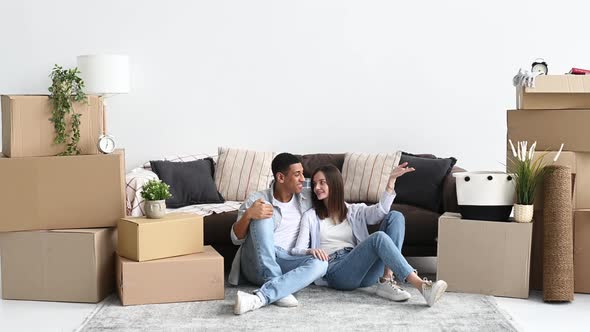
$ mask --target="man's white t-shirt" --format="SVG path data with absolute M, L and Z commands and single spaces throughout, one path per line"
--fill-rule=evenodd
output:
M 294 247 L 299 233 L 300 223 L 302 215 L 294 194 L 290 201 L 285 203 L 277 201 L 276 203 L 280 209 L 282 217 L 280 224 L 274 233 L 274 239 L 275 245 L 289 251 Z

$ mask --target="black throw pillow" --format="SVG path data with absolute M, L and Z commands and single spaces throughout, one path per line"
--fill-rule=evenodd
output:
M 413 167 L 417 170 L 405 174 L 396 180 L 395 190 L 396 194 L 395 203 L 406 204 L 424 208 L 434 212 L 439 212 L 441 207 L 442 199 L 442 187 L 444 179 L 451 171 L 456 162 L 456 158 L 445 158 L 427 157 L 415 155 L 403 152 L 400 160 L 400 164 L 408 161 L 408 167 Z
M 172 208 L 179 208 L 185 206 L 197 204 L 216 203 L 223 203 L 225 200 L 217 190 L 214 180 L 214 161 L 210 158 L 206 158 L 198 160 L 186 162 L 156 161 L 150 161 L 151 167 L 161 180 L 169 185 L 172 197 L 166 200 L 167 207 Z

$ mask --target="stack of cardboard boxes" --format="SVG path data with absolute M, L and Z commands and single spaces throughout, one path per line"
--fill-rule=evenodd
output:
M 65 149 L 65 145 L 53 145 L 55 133 L 51 121 L 52 105 L 48 96 L 2 96 L 2 156 L 0 162 L 0 242 L 2 281 L 2 298 L 9 299 L 86 302 L 99 302 L 114 289 L 115 230 L 116 222 L 125 215 L 124 196 L 124 155 L 122 151 L 107 155 L 99 154 L 96 146 L 98 138 L 102 131 L 102 99 L 96 96 L 88 96 L 88 103 L 75 103 L 75 111 L 81 114 L 81 132 L 80 145 L 83 155 L 62 157 L 54 156 Z
M 223 258 L 210 246 L 204 246 L 203 217 L 194 214 L 180 213 L 167 214 L 163 219 L 148 219 L 144 217 L 132 217 L 122 218 L 118 224 L 118 254 L 116 266 L 117 289 L 123 305 L 176 302 L 220 299 L 224 299 L 224 277 Z
M 590 259 L 590 129 L 590 76 L 566 75 L 537 76 L 534 88 L 517 88 L 517 110 L 507 110 L 508 138 L 514 142 L 519 141 L 537 142 L 536 158 L 544 157 L 547 164 L 552 162 L 558 148 L 564 142 L 564 150 L 555 164 L 571 166 L 573 176 L 573 186 L 572 190 L 574 223 L 574 266 L 575 292 L 590 293 L 590 267 L 587 263 Z M 542 289 L 543 263 L 543 199 L 542 194 L 543 188 L 539 188 L 535 202 L 535 208 L 531 264 L 531 289 Z M 511 157 L 512 153 L 508 147 L 507 156 Z
M 48 96 L 2 96 L 2 153 L 0 160 L 0 243 L 2 282 L 2 298 L 7 299 L 37 300 L 98 303 L 114 290 L 116 284 L 123 305 L 217 299 L 224 299 L 224 282 L 223 259 L 212 247 L 203 245 L 203 218 L 193 214 L 169 214 L 164 219 L 125 218 L 125 178 L 124 152 L 119 150 L 112 154 L 98 154 L 97 141 L 103 130 L 103 100 L 96 96 L 88 96 L 88 102 L 74 104 L 76 112 L 81 114 L 81 136 L 79 145 L 83 155 L 75 156 L 55 156 L 66 148 L 53 144 L 55 133 L 51 122 L 52 104 Z M 117 233 L 119 249 L 116 255 Z

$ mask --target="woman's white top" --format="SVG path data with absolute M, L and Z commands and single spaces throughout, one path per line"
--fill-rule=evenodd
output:
M 322 249 L 329 255 L 338 250 L 348 247 L 354 247 L 352 227 L 351 226 L 347 219 L 338 224 L 334 223 L 333 218 L 327 218 L 320 221 L 320 249 Z

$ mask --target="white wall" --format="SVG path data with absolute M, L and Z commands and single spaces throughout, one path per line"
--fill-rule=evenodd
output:
M 459 165 L 471 170 L 503 169 L 506 129 L 505 110 L 514 107 L 514 91 L 510 81 L 519 67 L 529 67 L 534 57 L 545 57 L 552 73 L 563 73 L 573 66 L 590 68 L 587 22 L 582 15 L 590 9 L 588 1 L 503 1 L 482 3 L 478 1 L 345 1 L 339 0 L 259 1 L 222 0 L 208 1 L 40 1 L 1 0 L 0 93 L 46 93 L 53 64 L 75 67 L 77 55 L 99 53 L 129 54 L 132 65 L 132 93 L 111 98 L 108 122 L 111 132 L 126 149 L 128 170 L 147 160 L 174 153 L 214 153 L 219 145 L 274 151 L 309 152 L 376 152 L 400 150 L 457 157 Z

